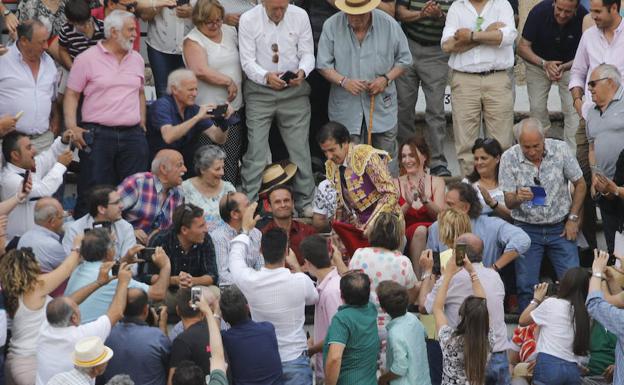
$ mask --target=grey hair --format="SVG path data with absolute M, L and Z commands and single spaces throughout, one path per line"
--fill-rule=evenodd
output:
M 44 224 L 55 217 L 58 213 L 58 209 L 55 204 L 57 202 L 53 199 L 46 199 L 45 201 L 40 203 L 40 205 L 36 205 L 34 215 L 34 222 L 39 225 L 43 225 Z
M 45 24 L 41 21 L 37 19 L 29 19 L 23 21 L 17 26 L 16 30 L 18 38 L 25 37 L 28 41 L 32 41 L 35 26 L 46 28 L 49 32 L 50 29 L 49 26 Z
M 54 327 L 66 327 L 70 326 L 71 322 L 71 318 L 74 313 L 74 309 L 70 306 L 65 297 L 57 297 L 48 303 L 46 310 L 46 317 L 49 324 Z
M 132 13 L 122 10 L 113 10 L 104 20 L 104 30 L 105 38 L 108 39 L 110 38 L 112 33 L 112 29 L 119 31 L 121 31 L 123 27 L 125 20 L 131 18 L 134 22 L 135 17 Z
M 168 76 L 166 93 L 170 95 L 172 94 L 172 87 L 179 88 L 183 80 L 196 79 L 195 73 L 188 69 L 182 68 L 173 71 Z
M 533 117 L 529 117 L 524 119 L 516 125 L 514 127 L 514 134 L 516 141 L 520 142 L 519 141 L 521 135 L 526 132 L 535 131 L 539 133 L 543 139 L 545 136 L 545 130 L 541 122 L 537 119 Z
M 132 385 L 136 384 L 134 382 L 129 375 L 125 374 L 119 374 L 114 376 L 105 384 L 108 385 Z
M 219 147 L 215 145 L 205 145 L 198 148 L 194 155 L 194 164 L 195 170 L 197 174 L 201 175 L 201 172 L 211 167 L 215 160 L 224 160 L 226 157 L 226 153 Z
M 621 81 L 622 77 L 620 72 L 617 67 L 610 64 L 602 63 L 593 70 L 596 72 L 600 78 L 607 78 L 615 82 L 618 87 L 621 85 Z

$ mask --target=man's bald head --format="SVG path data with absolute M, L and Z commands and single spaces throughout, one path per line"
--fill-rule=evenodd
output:
M 151 165 L 151 172 L 158 177 L 162 184 L 167 188 L 175 187 L 182 183 L 182 177 L 186 172 L 187 170 L 184 164 L 184 159 L 180 152 L 170 149 L 163 149 L 157 153 Z
M 135 288 L 130 288 L 127 292 L 127 301 L 126 308 L 124 312 L 124 316 L 129 317 L 135 317 L 143 319 L 147 316 L 147 312 L 145 310 L 148 303 L 148 297 L 145 291 L 141 289 Z
M 48 197 L 44 197 L 36 201 L 34 213 L 34 222 L 38 225 L 46 228 L 56 233 L 62 233 L 63 217 L 63 209 L 59 201 L 54 198 Z
M 467 252 L 468 258 L 472 263 L 477 262 L 482 262 L 484 246 L 483 241 L 479 237 L 472 233 L 464 233 L 457 238 L 456 243 L 462 243 L 467 245 Z
M 57 297 L 48 303 L 46 310 L 46 317 L 49 324 L 54 327 L 68 327 L 75 323 L 79 324 L 80 322 L 79 313 L 77 313 L 78 306 L 70 297 Z M 72 317 L 75 314 L 79 317 L 72 322 Z

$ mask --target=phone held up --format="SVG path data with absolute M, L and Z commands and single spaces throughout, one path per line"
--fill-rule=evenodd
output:
M 198 286 L 195 286 L 191 288 L 191 307 L 196 310 L 198 308 L 197 303 L 200 301 L 202 293 L 202 288 Z
M 455 261 L 457 266 L 464 266 L 464 257 L 466 256 L 467 250 L 467 245 L 464 243 L 456 243 L 455 248 Z

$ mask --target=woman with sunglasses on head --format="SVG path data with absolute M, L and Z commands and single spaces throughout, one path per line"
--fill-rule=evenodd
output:
M 206 145 L 197 149 L 194 158 L 194 164 L 198 176 L 185 180 L 181 186 L 184 193 L 186 203 L 190 203 L 204 210 L 204 216 L 209 232 L 222 222 L 219 211 L 219 203 L 222 197 L 231 192 L 236 192 L 235 188 L 232 183 L 223 180 L 224 172 L 224 161 L 226 157 L 226 153 L 219 147 L 215 145 Z
M 447 385 L 460 384 L 481 385 L 485 384 L 486 376 L 486 367 L 494 342 L 494 332 L 489 326 L 489 314 L 484 290 L 474 269 L 468 257 L 464 257 L 464 268 L 471 277 L 473 294 L 467 297 L 462 304 L 459 310 L 459 322 L 456 328 L 449 327 L 445 312 L 445 303 L 452 278 L 463 269 L 457 265 L 454 255 L 446 265 L 442 275 L 442 282 L 439 288 L 432 308 L 443 359 L 441 385 Z
M 472 148 L 472 153 L 474 157 L 474 169 L 472 173 L 465 178 L 464 182 L 471 183 L 477 192 L 480 201 L 483 207 L 482 214 L 497 216 L 511 222 L 511 212 L 505 205 L 503 191 L 499 188 L 498 177 L 500 159 L 503 152 L 502 146 L 496 139 L 490 138 L 479 138 L 475 142 Z
M 540 335 L 537 345 L 538 354 L 533 372 L 533 385 L 556 385 L 581 384 L 581 370 L 579 366 L 589 352 L 590 342 L 590 317 L 585 304 L 588 293 L 590 274 L 585 268 L 579 267 L 567 270 L 560 282 L 559 288 L 556 296 L 546 298 L 548 283 L 539 283 L 535 288 L 533 299 L 520 316 L 519 325 L 526 326 L 534 322 L 540 327 Z
M 438 213 L 445 208 L 445 183 L 443 178 L 429 174 L 428 166 L 430 155 L 429 147 L 422 136 L 414 136 L 401 145 L 399 164 L 402 175 L 394 181 L 399 190 L 400 196 L 399 202 L 405 218 L 405 234 L 408 240 L 410 260 L 416 266 L 418 259 L 426 246 L 427 238 L 427 228 L 436 220 Z
M 187 68 L 193 71 L 199 81 L 196 101 L 198 105 L 210 104 L 219 105 L 227 104 L 236 112 L 226 119 L 221 117 L 220 127 L 227 127 L 227 141 L 221 146 L 227 154 L 225 164 L 225 179 L 235 185 L 239 176 L 239 161 L 242 155 L 243 133 L 242 109 L 243 105 L 242 88 L 242 72 L 238 47 L 238 35 L 235 27 L 224 24 L 225 9 L 217 0 L 198 0 L 193 10 L 192 19 L 195 28 L 188 33 L 183 42 L 183 57 Z M 200 138 L 200 144 L 212 144 L 205 135 Z

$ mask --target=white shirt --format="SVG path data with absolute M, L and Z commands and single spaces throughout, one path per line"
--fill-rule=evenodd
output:
M 37 360 L 36 385 L 45 385 L 54 376 L 60 373 L 69 371 L 74 367 L 71 357 L 75 344 L 80 340 L 86 337 L 99 336 L 104 342 L 109 335 L 112 327 L 109 317 L 104 314 L 94 321 L 77 326 L 61 327 L 53 327 L 46 321 L 42 324 L 37 344 Z
M 237 285 L 247 299 L 251 310 L 252 319 L 257 322 L 267 321 L 272 323 L 275 328 L 281 361 L 286 362 L 298 358 L 307 348 L 307 339 L 303 328 L 305 320 L 304 306 L 315 304 L 318 300 L 318 293 L 311 279 L 303 273 L 292 273 L 286 268 L 268 269 L 264 267 L 257 271 L 247 266 L 244 259 L 251 241 L 247 235 L 241 234 L 232 240 L 230 255 L 230 270 L 233 282 Z
M 49 131 L 52 101 L 56 98 L 56 92 L 58 72 L 53 59 L 46 53 L 42 54 L 36 81 L 29 66 L 23 60 L 21 54 L 16 44 L 8 47 L 9 51 L 4 55 L 0 56 L 0 116 L 9 115 L 15 116 L 20 110 L 25 112 L 16 125 L 17 131 L 30 135 L 39 134 Z
M 513 44 L 517 36 L 517 32 L 512 8 L 507 0 L 488 0 L 480 16 L 484 19 L 481 25 L 481 31 L 485 31 L 488 26 L 495 22 L 502 22 L 506 26 L 500 29 L 503 36 L 500 46 L 482 44 L 463 53 L 452 53 L 448 63 L 451 68 L 458 71 L 475 73 L 487 71 L 508 69 L 514 65 L 514 59 Z M 467 28 L 473 31 L 477 30 L 476 22 L 479 15 L 469 0 L 456 0 L 450 7 L 447 15 L 442 37 L 441 44 L 452 38 L 458 29 Z
M 571 305 L 569 301 L 562 299 L 552 297 L 542 301 L 544 302 L 531 312 L 531 316 L 535 323 L 540 326 L 539 337 L 537 341 L 537 353 L 541 352 L 546 353 L 570 362 L 581 362 L 582 358 L 573 354 L 573 348 L 574 336 L 573 319 L 571 316 Z
M 308 14 L 302 9 L 290 3 L 281 22 L 277 25 L 269 19 L 264 7 L 261 3 L 242 15 L 239 22 L 239 48 L 241 65 L 248 78 L 259 84 L 266 85 L 266 72 L 273 72 L 282 73 L 288 71 L 296 72 L 301 69 L 307 77 L 315 67 L 314 48 L 311 28 Z M 278 63 L 273 63 L 272 59 L 274 54 L 272 47 L 273 43 L 278 45 L 279 59 Z
M 20 236 L 30 229 L 34 227 L 34 209 L 36 202 L 33 198 L 49 197 L 55 193 L 63 181 L 63 176 L 66 170 L 65 166 L 57 161 L 58 156 L 69 148 L 69 144 L 66 145 L 61 142 L 61 137 L 57 137 L 52 146 L 35 157 L 36 171 L 31 173 L 32 179 L 32 188 L 31 192 L 24 203 L 18 204 L 10 213 L 8 217 L 7 238 L 9 240 L 16 236 Z M 25 170 L 8 162 L 2 170 L 0 178 L 0 197 L 2 201 L 14 196 L 22 187 Z
M 148 24 L 146 44 L 156 50 L 163 53 L 179 55 L 182 53 L 182 43 L 185 36 L 193 27 L 192 18 L 177 18 L 175 8 L 163 7 Z M 189 3 L 193 8 L 197 1 L 191 0 Z

